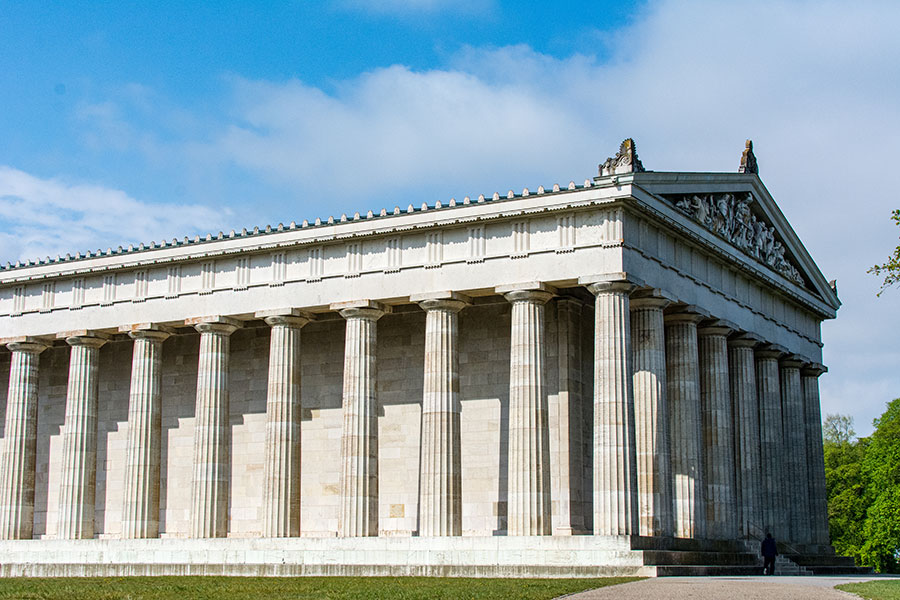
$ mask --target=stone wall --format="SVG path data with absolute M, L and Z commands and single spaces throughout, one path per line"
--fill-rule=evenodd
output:
M 463 535 L 492 535 L 506 531 L 510 305 L 499 298 L 464 309 L 460 315 L 459 353 L 461 414 Z M 425 313 L 408 305 L 378 321 L 379 461 L 379 531 L 384 536 L 409 536 L 418 530 L 419 457 L 424 356 Z M 592 306 L 572 300 L 561 342 L 558 302 L 553 300 L 546 307 L 546 389 L 550 411 L 552 461 L 567 460 L 572 470 L 561 479 L 558 465 L 552 471 L 554 529 L 575 523 L 578 531 L 590 529 L 592 423 L 591 418 Z M 333 315 L 302 328 L 302 402 L 301 531 L 304 536 L 332 536 L 336 533 L 339 506 L 341 413 L 344 320 Z M 270 328 L 255 320 L 232 335 L 230 361 L 231 476 L 229 498 L 229 537 L 253 537 L 261 535 L 267 374 Z M 161 537 L 185 537 L 189 533 L 195 402 L 199 335 L 184 328 L 163 343 L 160 525 Z M 121 532 L 132 342 L 118 339 L 101 347 L 98 413 L 98 436 L 95 532 L 100 538 L 117 538 Z M 55 536 L 69 348 L 53 347 L 41 354 L 34 535 L 41 538 Z M 1 399 L 6 399 L 9 354 L 0 356 Z M 572 400 L 568 417 L 560 398 Z M 564 488 L 566 503 L 557 501 Z M 561 362 L 560 353 L 573 355 Z

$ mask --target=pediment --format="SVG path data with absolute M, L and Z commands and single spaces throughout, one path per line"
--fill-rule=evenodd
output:
M 639 178 L 654 180 L 640 182 L 641 187 L 672 208 L 726 243 L 752 262 L 768 268 L 792 283 L 814 294 L 835 310 L 841 305 L 836 293 L 827 281 L 757 175 L 753 174 L 712 174 L 658 173 L 637 174 L 635 184 Z
M 662 196 L 679 210 L 710 231 L 725 240 L 748 256 L 766 265 L 789 280 L 805 288 L 808 283 L 798 267 L 794 258 L 785 245 L 784 238 L 765 218 L 754 204 L 758 203 L 751 192 L 709 192 L 703 193 L 669 194 Z

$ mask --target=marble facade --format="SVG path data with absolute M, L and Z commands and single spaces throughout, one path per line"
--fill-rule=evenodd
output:
M 645 172 L 629 139 L 592 180 L 551 187 L 273 227 L 166 241 L 11 265 L 0 269 L 0 407 L 4 407 L 0 476 L 0 544 L 42 543 L 64 552 L 64 541 L 157 539 L 160 552 L 192 547 L 187 538 L 318 538 L 346 551 L 349 538 L 417 538 L 419 551 L 450 547 L 436 538 L 595 537 L 611 548 L 630 538 L 753 540 L 769 529 L 799 548 L 828 545 L 818 386 L 821 364 L 820 321 L 833 318 L 841 304 L 752 168 L 738 173 Z

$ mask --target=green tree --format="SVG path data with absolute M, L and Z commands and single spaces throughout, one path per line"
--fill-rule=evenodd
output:
M 865 542 L 864 528 L 868 506 L 867 488 L 863 466 L 868 439 L 855 439 L 852 417 L 846 415 L 828 414 L 823 425 L 824 451 L 829 522 L 832 544 L 838 554 L 856 558 L 862 564 L 862 548 Z
M 823 432 L 824 442 L 839 446 L 850 441 L 857 436 L 853 426 L 853 419 L 850 415 L 832 414 L 827 414 L 823 424 Z
M 884 280 L 878 295 L 880 296 L 886 289 L 900 280 L 900 245 L 898 245 L 885 263 L 871 267 L 867 272 L 879 276 L 884 275 Z M 900 209 L 893 211 L 891 219 L 900 227 Z
M 889 403 L 885 412 L 874 422 L 875 428 L 863 460 L 863 476 L 867 480 L 869 503 L 864 529 L 865 542 L 862 547 L 861 555 L 864 562 L 875 567 L 879 572 L 897 572 L 900 553 L 900 397 Z

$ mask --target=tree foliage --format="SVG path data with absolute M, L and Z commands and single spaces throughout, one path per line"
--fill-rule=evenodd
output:
M 823 424 L 823 432 L 824 442 L 839 446 L 849 442 L 857 435 L 853 428 L 853 418 L 847 415 L 833 414 L 827 414 Z
M 865 541 L 863 529 L 868 506 L 862 464 L 865 454 L 866 440 L 856 440 L 852 427 L 852 417 L 841 415 L 828 415 L 823 427 L 825 468 L 828 503 L 828 513 L 832 544 L 839 555 L 852 556 L 862 563 L 861 549 Z
M 867 447 L 863 461 L 863 472 L 867 481 L 870 503 L 864 529 L 865 542 L 862 548 L 862 557 L 865 562 L 874 566 L 880 571 L 893 572 L 898 571 L 898 555 L 900 555 L 900 398 L 888 403 L 888 408 L 874 424 L 876 428 Z
M 860 564 L 872 566 L 881 572 L 900 572 L 900 461 L 900 397 L 887 404 L 887 410 L 874 422 L 875 430 L 870 438 L 855 439 L 852 418 L 844 415 L 828 415 L 823 426 L 824 447 L 829 519 L 832 543 L 838 553 L 855 557 Z
M 878 294 L 879 296 L 889 287 L 900 281 L 900 245 L 898 245 L 885 263 L 871 267 L 867 272 L 879 276 L 884 275 L 884 280 Z M 891 219 L 900 227 L 900 209 L 893 211 Z

